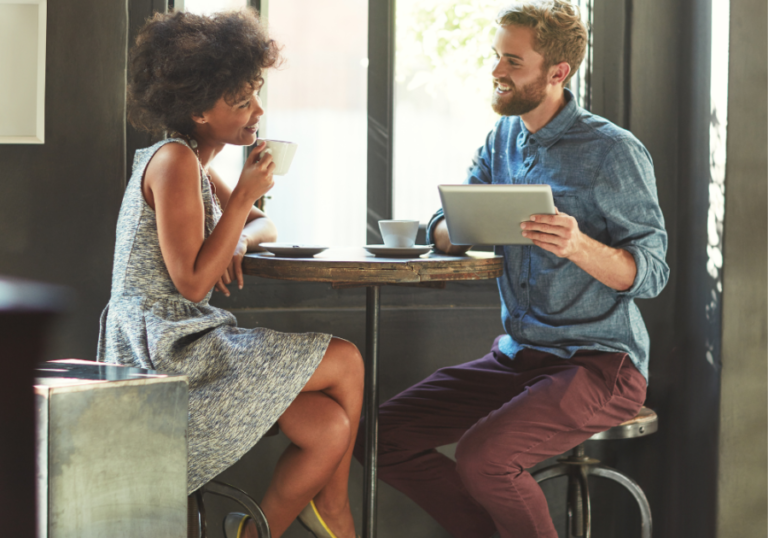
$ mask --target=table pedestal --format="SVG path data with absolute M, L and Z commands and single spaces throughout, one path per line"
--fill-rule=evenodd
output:
M 444 287 L 446 282 L 489 279 L 499 277 L 503 272 L 503 258 L 487 252 L 473 252 L 460 256 L 449 256 L 436 253 L 414 258 L 385 258 L 372 256 L 361 248 L 348 249 L 331 249 L 310 258 L 284 258 L 258 253 L 247 254 L 243 260 L 243 272 L 248 275 L 285 280 L 332 283 L 334 287 L 366 286 L 367 290 L 366 300 L 365 393 L 365 440 L 363 530 L 363 538 L 375 538 L 376 533 L 378 410 L 378 363 L 381 285 L 403 285 L 425 287 Z
M 378 371 L 379 328 L 380 314 L 380 285 L 374 285 L 366 287 L 366 348 L 365 359 L 366 363 L 365 376 L 365 449 L 364 486 L 365 502 L 363 508 L 363 538 L 375 538 L 376 534 L 377 504 L 377 457 L 378 431 L 378 410 L 379 404 L 377 375 Z

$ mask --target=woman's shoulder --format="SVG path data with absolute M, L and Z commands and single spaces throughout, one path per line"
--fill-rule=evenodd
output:
M 133 170 L 136 171 L 137 167 L 143 166 L 145 168 L 149 161 L 153 160 L 156 154 L 161 152 L 163 156 L 171 157 L 175 155 L 183 157 L 184 152 L 190 153 L 194 157 L 192 150 L 184 140 L 180 138 L 168 138 L 159 141 L 148 147 L 137 149 L 134 155 Z
M 167 182 L 176 183 L 180 182 L 189 183 L 193 177 L 197 183 L 200 177 L 199 162 L 192 149 L 181 139 L 166 139 L 157 144 L 146 169 L 145 180 L 151 185 L 161 182 Z

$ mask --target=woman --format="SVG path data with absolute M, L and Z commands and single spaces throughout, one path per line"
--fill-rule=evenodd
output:
M 101 318 L 98 360 L 189 376 L 188 487 L 190 494 L 243 456 L 275 422 L 292 442 L 281 457 L 261 505 L 275 537 L 279 537 L 301 511 L 301 520 L 319 536 L 355 537 L 347 490 L 350 461 L 362 403 L 363 365 L 355 345 L 322 333 L 288 334 L 261 328 L 239 329 L 232 314 L 207 304 L 214 287 L 228 295 L 227 284 L 243 285 L 241 264 L 244 254 L 277 237 L 274 224 L 253 204 L 272 188 L 274 163 L 261 141 L 247 158 L 237 185 L 231 190 L 208 165 L 226 144 L 245 146 L 257 142 L 258 121 L 264 112 L 257 92 L 263 82 L 262 71 L 279 62 L 278 45 L 269 39 L 252 10 L 203 17 L 185 13 L 157 14 L 144 25 L 131 52 L 128 94 L 130 122 L 138 127 L 155 133 L 167 131 L 175 134 L 137 153 L 118 221 L 111 299 Z M 229 515 L 224 525 L 227 538 L 257 537 L 255 525 L 242 515 Z

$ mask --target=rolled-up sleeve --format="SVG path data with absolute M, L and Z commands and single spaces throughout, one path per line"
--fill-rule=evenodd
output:
M 667 248 L 667 238 L 663 215 L 659 206 L 652 161 L 650 155 L 640 142 L 633 137 L 618 139 L 606 156 L 595 178 L 592 191 L 595 203 L 605 218 L 610 239 L 609 246 L 626 250 L 632 254 L 636 262 L 637 272 L 633 285 L 627 290 L 616 293 L 633 298 L 649 298 L 657 296 L 668 282 L 669 268 L 665 260 Z

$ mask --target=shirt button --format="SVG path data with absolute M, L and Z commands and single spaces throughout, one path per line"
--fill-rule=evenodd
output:
M 520 284 L 520 287 L 523 289 L 525 289 L 527 286 L 528 285 L 524 282 Z
M 519 313 L 515 313 L 514 316 L 515 319 L 519 319 L 520 318 L 520 314 Z

